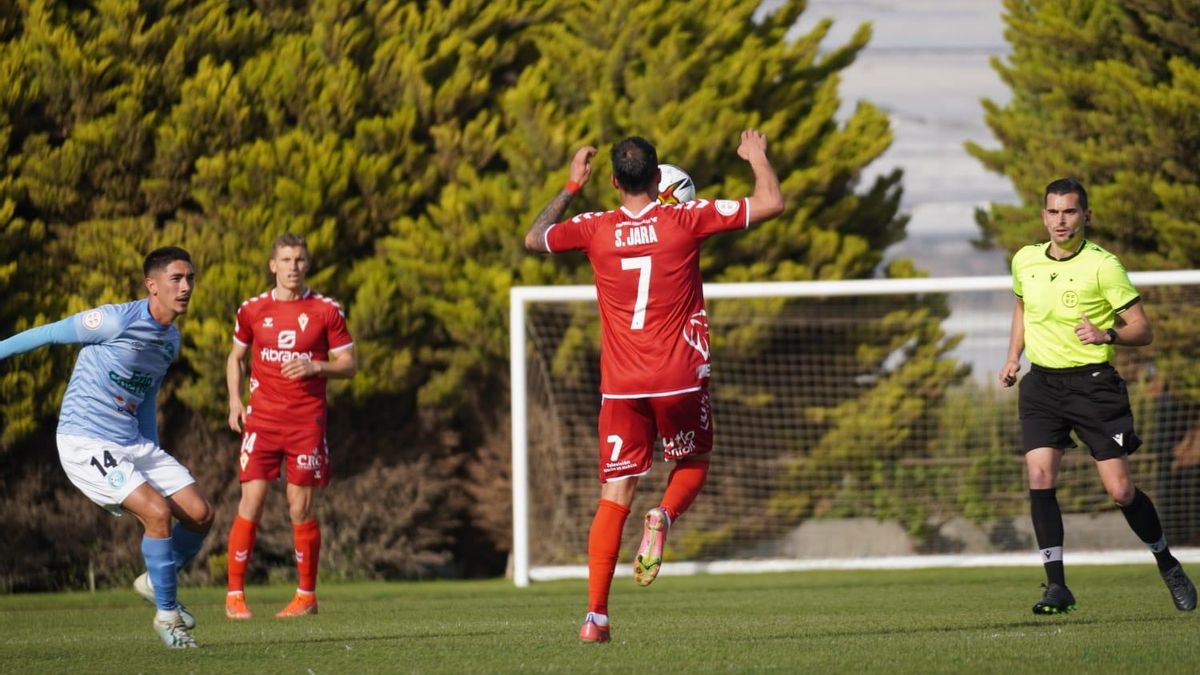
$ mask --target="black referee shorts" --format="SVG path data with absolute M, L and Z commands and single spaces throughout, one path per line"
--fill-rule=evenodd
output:
M 1113 459 L 1134 453 L 1142 443 L 1134 431 L 1134 423 L 1125 382 L 1110 364 L 1097 364 L 1064 369 L 1051 369 L 1033 365 L 1031 370 L 1021 381 L 1019 387 L 1019 404 L 1022 438 L 1025 452 L 1041 447 L 1065 449 L 1076 446 L 1070 435 L 1072 428 L 1089 449 L 1095 460 Z

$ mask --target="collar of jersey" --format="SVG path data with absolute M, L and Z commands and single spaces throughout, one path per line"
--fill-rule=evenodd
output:
M 639 213 L 634 213 L 628 210 L 625 206 L 621 205 L 621 211 L 631 218 L 639 218 L 643 216 L 653 208 L 659 204 L 656 200 L 651 200 Z
M 1051 255 L 1050 250 L 1052 242 L 1048 242 L 1044 254 L 1050 260 L 1056 262 L 1066 262 L 1071 260 L 1080 255 L 1089 242 L 1085 239 L 1083 239 L 1077 250 L 1070 255 L 1064 258 L 1055 258 Z
M 301 300 L 306 299 L 313 293 L 310 287 L 306 287 L 301 295 L 297 300 Z M 285 302 L 276 298 L 275 292 L 275 288 L 270 289 L 270 296 L 273 301 Z

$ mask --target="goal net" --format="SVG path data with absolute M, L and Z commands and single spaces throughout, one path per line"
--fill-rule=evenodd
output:
M 1013 300 L 1009 276 L 726 284 L 706 284 L 713 367 L 710 383 L 717 437 L 707 484 L 691 509 L 676 522 L 667 541 L 665 571 L 866 566 L 879 560 L 960 563 L 963 556 L 1009 556 L 1028 563 L 1036 546 L 1028 519 L 1027 492 L 1020 446 L 1016 388 L 1000 388 L 996 374 L 1006 355 Z M 596 426 L 599 406 L 599 327 L 593 287 L 514 287 L 510 305 L 513 429 L 513 578 L 521 587 L 531 580 L 585 575 L 588 531 L 598 498 Z M 1145 348 L 1118 348 L 1116 365 L 1127 382 L 1142 448 L 1130 458 L 1136 484 L 1154 498 L 1173 546 L 1200 546 L 1200 379 L 1194 330 L 1200 315 L 1200 271 L 1132 273 L 1155 329 L 1155 343 Z M 1108 500 L 1084 445 L 1065 454 L 1058 489 L 1072 551 L 1095 551 L 1108 560 L 1120 560 L 1119 551 L 1147 555 Z M 623 539 L 618 573 L 625 569 L 641 536 L 640 515 L 658 503 L 671 467 L 658 452 L 651 472 L 641 479 Z

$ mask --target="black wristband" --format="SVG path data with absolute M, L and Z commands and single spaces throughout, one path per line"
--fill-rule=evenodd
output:
M 1116 344 L 1117 342 L 1118 334 L 1115 328 L 1109 328 L 1105 330 L 1109 338 L 1109 344 Z

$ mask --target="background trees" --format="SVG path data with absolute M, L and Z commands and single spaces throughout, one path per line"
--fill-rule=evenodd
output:
M 727 0 L 696 13 L 669 2 L 516 0 L 250 2 L 114 0 L 89 5 L 34 0 L 0 9 L 0 332 L 5 335 L 99 303 L 138 296 L 140 257 L 153 246 L 174 242 L 192 251 L 200 274 L 195 303 L 182 325 L 185 349 L 162 394 L 164 445 L 177 451 L 222 509 L 206 550 L 217 576 L 237 488 L 232 470 L 237 438 L 224 427 L 223 367 L 235 307 L 269 286 L 265 261 L 273 237 L 288 230 L 307 236 L 316 268 L 311 285 L 343 302 L 363 365 L 357 378 L 331 387 L 335 409 L 330 440 L 338 479 L 319 507 L 328 528 L 323 559 L 330 574 L 409 576 L 498 572 L 507 546 L 507 291 L 512 284 L 590 282 L 583 259 L 527 256 L 520 239 L 532 217 L 560 186 L 573 149 L 637 133 L 655 140 L 664 159 L 688 168 L 706 196 L 748 194 L 751 175 L 733 153 L 738 130 L 753 125 L 767 132 L 790 207 L 784 218 L 708 249 L 703 264 L 713 280 L 846 278 L 915 273 L 903 262 L 880 271 L 883 249 L 903 236 L 898 172 L 861 187 L 858 173 L 891 142 L 885 115 L 867 102 L 839 121 L 838 76 L 869 38 L 865 26 L 845 45 L 821 45 L 829 24 L 789 41 L 786 36 L 805 4 L 794 0 L 769 16 L 755 17 L 758 2 Z M 75 351 L 51 347 L 0 365 L 0 517 L 6 524 L 0 586 L 24 588 L 72 582 L 92 567 L 104 578 L 118 578 L 140 564 L 130 540 L 135 524 L 109 518 L 73 491 L 55 464 L 54 418 Z M 907 322 L 890 321 L 861 355 L 863 371 L 879 372 L 887 354 L 902 349 L 915 356 L 906 381 L 946 378 L 935 364 L 945 348 L 935 322 L 944 311 L 934 303 Z M 290 542 L 282 506 L 271 503 L 256 562 L 262 570 L 287 560 Z M 577 208 L 609 208 L 604 154 Z M 900 408 L 895 395 L 861 403 L 879 416 Z M 852 408 L 830 415 L 820 428 L 834 431 Z M 931 385 L 917 409 L 936 403 L 940 389 Z M 871 393 L 853 388 L 844 400 Z
M 1019 205 L 998 205 L 978 215 L 985 237 L 1010 252 L 1046 237 L 1038 215 L 1045 185 L 1056 177 L 1075 176 L 1086 186 L 1094 214 L 1087 236 L 1118 255 L 1130 270 L 1195 268 L 1200 262 L 1200 114 L 1200 7 L 1193 3 L 1164 0 L 1055 0 L 1035 3 L 1005 0 L 1007 33 L 1014 50 L 1009 60 L 993 64 L 1014 94 L 1006 106 L 984 101 L 987 122 L 1004 146 L 990 151 L 970 144 L 968 149 L 988 167 L 1009 177 L 1024 201 Z M 1138 353 L 1119 353 L 1127 362 L 1121 372 L 1162 391 L 1159 415 L 1187 419 L 1192 430 L 1162 443 L 1168 482 L 1166 511 L 1182 508 L 1169 486 L 1200 481 L 1200 408 L 1190 392 L 1200 391 L 1200 375 L 1194 367 L 1200 348 L 1193 335 L 1200 313 L 1194 299 L 1174 291 L 1143 292 L 1155 329 L 1156 362 L 1140 364 Z M 1175 541 L 1194 540 L 1200 532 L 1172 532 Z M 1173 528 L 1186 519 L 1169 515 L 1164 520 Z M 1186 507 L 1200 511 L 1200 502 Z

